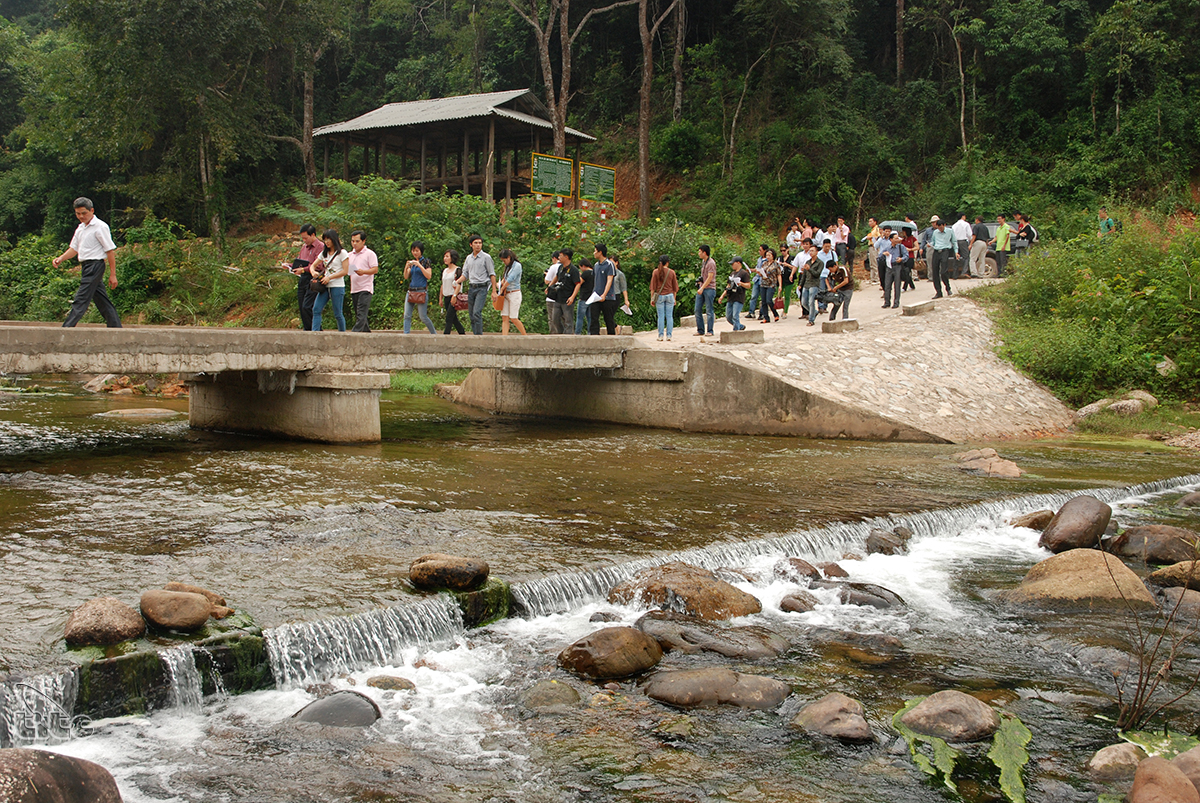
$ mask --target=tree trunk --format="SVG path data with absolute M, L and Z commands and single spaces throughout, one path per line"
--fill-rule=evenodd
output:
M 683 57 L 685 48 L 687 27 L 686 14 L 686 0 L 679 0 L 676 9 L 676 24 L 674 40 L 674 57 L 673 61 L 674 81 L 674 98 L 672 110 L 672 120 L 677 123 L 682 120 L 683 90 Z
M 555 156 L 565 157 L 566 153 L 565 133 L 572 65 L 572 51 L 573 39 L 570 35 L 568 17 L 571 0 L 560 0 L 561 5 L 559 13 L 560 63 L 560 84 L 558 90 L 559 107 L 554 132 Z
M 959 122 L 960 128 L 961 144 L 964 156 L 968 153 L 968 146 L 965 123 L 966 115 L 966 88 L 965 73 L 963 65 L 962 48 L 961 41 L 952 27 L 951 32 L 955 43 L 959 76 L 960 117 Z
M 643 225 L 648 221 L 650 206 L 649 165 L 649 139 L 651 108 L 651 96 L 653 72 L 653 41 L 662 23 L 680 0 L 673 0 L 653 24 L 648 24 L 649 0 L 638 0 L 639 13 L 638 18 L 639 31 L 642 47 L 642 81 L 639 93 L 638 153 L 639 157 L 639 218 Z
M 210 236 L 216 241 L 219 247 L 223 239 L 220 214 L 217 208 L 213 190 L 213 184 L 212 167 L 209 160 L 209 151 L 207 139 L 207 135 L 201 134 L 199 142 L 199 171 L 206 216 L 210 226 Z
M 313 141 L 314 97 L 314 69 L 310 69 L 303 74 L 303 120 L 301 144 L 301 150 L 304 164 L 306 183 L 306 191 L 310 196 L 314 194 L 317 181 L 317 172 L 314 154 Z
M 904 0 L 896 0 L 896 83 L 898 87 L 903 87 L 904 57 L 904 15 L 905 11 Z

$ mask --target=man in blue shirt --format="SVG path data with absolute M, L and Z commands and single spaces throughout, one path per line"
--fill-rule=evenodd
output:
M 601 313 L 604 317 L 607 335 L 615 335 L 615 315 L 618 305 L 614 281 L 616 274 L 615 265 L 607 258 L 607 246 L 603 243 L 596 243 L 594 247 L 594 291 L 601 299 L 589 306 L 589 335 L 599 335 L 599 325 Z
M 880 249 L 881 259 L 887 262 L 884 286 L 884 301 L 883 308 L 899 308 L 900 304 L 901 284 L 901 279 L 903 263 L 908 257 L 908 250 L 901 242 L 901 236 L 899 232 L 892 232 L 889 241 Z M 895 300 L 889 300 L 889 296 L 893 296 Z
M 947 295 L 952 295 L 949 279 L 950 264 L 954 261 L 955 257 L 956 240 L 953 231 L 946 228 L 945 223 L 936 216 L 931 217 L 932 229 L 929 239 L 929 248 L 932 252 L 932 258 L 930 262 L 931 278 L 935 287 L 935 293 L 934 298 L 943 298 L 942 285 L 944 284 Z

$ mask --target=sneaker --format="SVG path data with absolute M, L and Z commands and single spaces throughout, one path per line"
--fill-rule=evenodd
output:
M 703 332 L 696 332 L 698 333 L 693 333 L 693 336 L 701 337 L 705 336 Z
M 668 342 L 672 340 L 671 336 L 667 336 L 666 339 Z
M 953 291 L 949 288 L 947 288 L 947 295 L 953 295 Z
M 816 322 L 812 321 L 808 321 L 807 324 L 807 326 L 814 326 Z
M 665 338 L 661 335 L 660 334 L 657 338 L 658 341 L 663 341 L 664 339 Z

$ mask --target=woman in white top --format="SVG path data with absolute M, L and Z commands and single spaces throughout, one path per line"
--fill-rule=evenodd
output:
M 465 334 L 465 330 L 457 315 L 457 311 L 453 305 L 454 297 L 462 292 L 462 285 L 463 277 L 461 269 L 458 265 L 459 255 L 455 249 L 449 249 L 444 254 L 443 261 L 445 266 L 442 275 L 440 296 L 445 313 L 445 322 L 443 334 L 450 335 L 452 328 L 460 335 Z
M 510 323 L 515 326 L 522 335 L 526 334 L 525 327 L 519 319 L 519 314 L 522 297 L 521 287 L 522 267 L 521 263 L 515 260 L 515 256 L 512 251 L 506 248 L 499 251 L 499 256 L 505 265 L 505 272 L 498 291 L 503 297 L 501 335 L 508 335 Z
M 310 268 L 313 277 L 313 283 L 317 285 L 318 290 L 313 306 L 312 331 L 322 331 L 322 311 L 326 303 L 332 301 L 332 307 L 338 330 L 342 332 L 347 330 L 343 311 L 345 291 L 345 278 L 349 270 L 349 255 L 341 246 L 338 232 L 332 228 L 324 232 L 323 239 L 326 248 Z

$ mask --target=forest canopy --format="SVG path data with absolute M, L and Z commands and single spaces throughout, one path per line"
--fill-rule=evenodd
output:
M 627 165 L 637 163 L 639 121 L 644 123 L 660 201 L 717 227 L 778 226 L 795 213 L 860 221 L 867 215 L 921 210 L 991 214 L 1021 210 L 1064 234 L 1077 234 L 1079 211 L 1107 200 L 1129 200 L 1166 211 L 1193 204 L 1188 185 L 1200 157 L 1200 55 L 1183 45 L 1200 26 L 1195 0 L 886 0 L 675 0 L 472 0 L 8 0 L 0 6 L 0 233 L 10 241 L 33 232 L 62 236 L 72 226 L 70 199 L 88 193 L 118 229 L 164 218 L 198 233 L 218 235 L 232 223 L 306 186 L 305 128 L 350 118 L 388 102 L 528 87 L 565 112 L 565 123 L 599 137 L 584 159 Z M 649 104 L 640 102 L 646 55 L 650 58 Z M 570 58 L 569 86 L 564 89 L 563 35 Z

